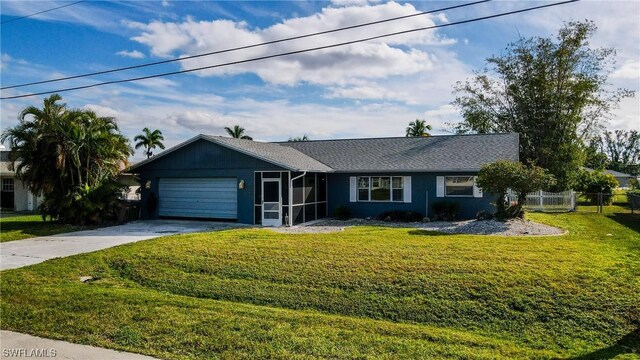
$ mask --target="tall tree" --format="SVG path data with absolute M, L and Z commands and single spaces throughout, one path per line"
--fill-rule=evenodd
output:
M 584 166 L 596 170 L 605 170 L 609 165 L 609 161 L 608 157 L 602 150 L 602 140 L 600 136 L 593 136 L 588 142 L 584 149 L 585 157 Z
M 592 21 L 580 22 L 570 22 L 561 28 L 556 38 L 522 38 L 508 46 L 503 55 L 488 58 L 486 67 L 469 80 L 457 83 L 455 89 L 457 96 L 453 104 L 460 108 L 464 120 L 456 126 L 458 131 L 483 133 L 502 132 L 517 132 L 520 136 L 520 160 L 548 169 L 557 179 L 556 189 L 566 189 L 570 186 L 584 158 L 582 150 L 585 141 L 595 133 L 624 96 L 633 96 L 633 92 L 623 89 L 611 91 L 605 86 L 615 55 L 614 49 L 592 49 L 588 41 L 597 28 Z
M 151 131 L 149 128 L 145 127 L 142 134 L 136 135 L 133 140 L 137 142 L 135 145 L 135 149 L 139 149 L 140 147 L 144 147 L 148 159 L 153 155 L 153 150 L 157 147 L 161 149 L 166 149 L 162 141 L 165 141 L 161 131 L 157 129 Z
M 30 191 L 38 195 L 44 195 L 44 201 L 40 208 L 42 214 L 65 222 L 82 224 L 90 222 L 98 222 L 115 216 L 117 209 L 117 195 L 121 188 L 115 181 L 120 170 L 126 167 L 128 156 L 132 154 L 132 150 L 126 137 L 120 133 L 114 118 L 97 116 L 93 111 L 74 109 L 67 109 L 66 104 L 60 103 L 61 97 L 55 94 L 44 100 L 44 105 L 42 109 L 32 106 L 26 108 L 19 114 L 19 124 L 4 131 L 0 137 L 1 142 L 8 141 L 11 147 L 10 158 L 17 177 L 25 183 Z
M 305 141 L 309 141 L 310 139 L 305 133 L 304 135 L 300 137 L 301 136 L 295 137 L 291 137 L 287 140 L 290 142 L 296 142 Z
M 247 135 L 245 135 L 245 129 L 238 125 L 235 125 L 233 128 L 227 127 L 224 128 L 229 135 L 233 138 L 251 140 L 253 140 L 253 138 Z
M 406 129 L 406 137 L 427 137 L 431 135 L 427 132 L 433 129 L 432 128 L 431 125 L 426 124 L 425 120 L 416 119 L 415 121 L 410 122 L 408 127 Z
M 629 131 L 617 130 L 613 132 L 607 131 L 603 132 L 602 141 L 603 150 L 609 158 L 609 164 L 608 168 L 613 170 L 634 173 L 638 173 L 640 165 L 640 133 L 635 130 Z

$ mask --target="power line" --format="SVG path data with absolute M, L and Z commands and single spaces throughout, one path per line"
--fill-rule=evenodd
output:
M 1 87 L 0 90 L 29 86 L 62 81 L 105 74 L 140 68 L 175 62 L 180 61 L 207 56 L 248 49 L 268 45 L 326 34 L 389 22 L 449 10 L 475 5 L 491 1 L 492 0 L 482 0 L 469 3 L 421 12 L 413 14 L 391 18 L 365 23 L 302 35 L 290 37 L 259 43 L 205 53 L 153 62 L 130 66 L 72 76 L 58 78 Z
M 469 23 L 521 13 L 576 2 L 581 0 L 568 0 L 565 1 L 532 7 L 480 17 L 443 24 L 401 31 L 349 41 L 334 44 L 275 54 L 224 63 L 206 66 L 190 69 L 132 78 L 110 81 L 49 91 L 11 96 L 7 97 L 0 97 L 0 100 L 16 99 L 41 95 L 71 91 L 90 88 L 107 85 L 137 81 L 154 78 L 193 72 L 203 70 L 216 68 L 269 59 L 320 50 L 353 44 L 383 38 L 415 32 Z
M 79 3 L 82 3 L 88 1 L 86 0 L 80 0 L 82 1 L 78 1 L 60 6 L 53 8 L 34 13 L 19 17 L 4 21 L 3 20 L 0 24 L 4 25 L 4 24 L 23 19 L 35 16 L 41 14 L 56 10 L 67 7 L 75 5 Z

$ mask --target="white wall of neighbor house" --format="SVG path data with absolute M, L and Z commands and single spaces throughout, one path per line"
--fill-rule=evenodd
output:
M 23 182 L 17 179 L 14 179 L 14 211 L 35 211 L 42 202 L 42 197 L 38 197 L 31 193 L 26 187 Z

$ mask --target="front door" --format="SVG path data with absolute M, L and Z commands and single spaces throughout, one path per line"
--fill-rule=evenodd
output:
M 262 192 L 263 196 L 262 211 L 262 226 L 282 226 L 281 199 L 281 184 L 279 178 L 263 178 L 262 183 Z

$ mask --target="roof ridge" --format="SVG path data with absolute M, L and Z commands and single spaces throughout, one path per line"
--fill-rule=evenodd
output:
M 269 143 L 279 144 L 288 143 L 295 143 L 331 141 L 341 141 L 374 140 L 397 139 L 413 139 L 417 138 L 426 139 L 436 137 L 454 137 L 477 136 L 500 135 L 517 135 L 517 132 L 503 132 L 501 133 L 486 133 L 464 134 L 446 134 L 432 135 L 425 137 L 410 137 L 402 136 L 380 137 L 356 138 L 325 139 L 310 140 L 296 141 L 274 141 Z

